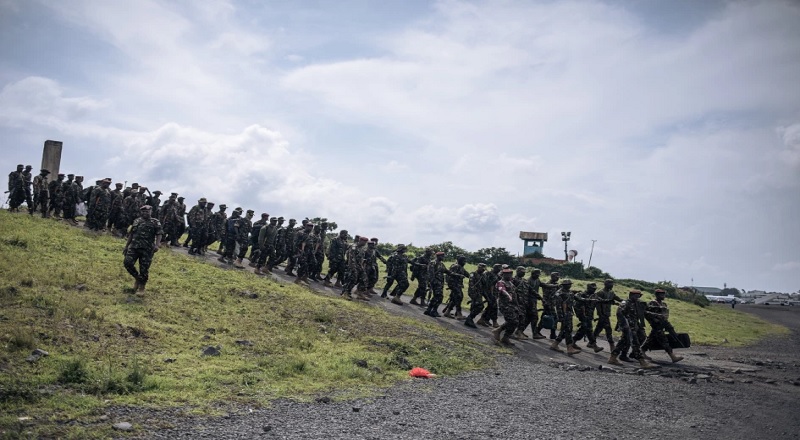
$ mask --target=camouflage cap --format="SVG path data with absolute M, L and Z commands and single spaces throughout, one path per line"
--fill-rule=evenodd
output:
M 289 223 L 295 224 L 296 223 L 296 219 L 293 219 L 293 218 L 289 220 Z
M 157 190 L 152 193 L 155 194 L 159 195 L 164 194 L 159 190 Z
M 560 276 L 560 273 L 556 271 L 554 271 L 549 274 L 552 276 Z
M 498 269 L 502 268 L 502 265 L 498 263 L 493 265 L 493 269 Z
M 367 237 L 361 236 L 359 236 L 358 239 L 359 241 L 366 242 L 368 241 Z
M 281 220 L 281 221 L 285 219 L 283 218 L 285 217 L 281 216 L 276 218 L 278 219 L 276 220 Z
M 219 208 L 223 209 L 223 210 L 227 208 L 227 205 L 226 204 L 223 204 L 219 205 Z
M 50 174 L 50 171 L 46 169 L 42 169 L 41 168 L 40 173 L 49 174 Z
M 615 280 L 608 278 L 604 280 L 604 284 L 613 284 Z
M 26 167 L 25 165 L 25 169 L 30 170 L 32 169 L 32 166 L 31 165 L 27 165 Z
M 207 201 L 207 199 L 205 197 L 198 199 L 198 203 L 206 203 Z
M 58 174 L 57 175 L 57 176 L 62 178 L 66 176 L 64 175 L 66 174 L 60 173 Z
M 17 168 L 24 168 L 24 165 L 23 164 L 19 164 L 18 163 Z
M 573 282 L 569 279 L 567 278 L 562 280 L 561 279 L 560 285 L 571 285 L 572 283 Z
M 261 213 L 261 217 L 264 218 L 268 218 L 269 216 L 269 214 L 267 213 Z M 248 212 L 250 212 L 249 210 Z
M 596 283 L 592 282 L 587 284 L 587 288 L 596 288 Z
M 482 263 L 478 263 L 477 266 L 479 268 L 485 268 L 486 266 L 486 264 L 481 262 Z
M 180 201 L 185 200 L 185 197 L 181 197 L 183 196 L 177 198 L 179 202 Z
M 339 234 L 342 235 L 348 235 L 348 231 L 344 229 L 343 229 L 341 230 L 340 230 Z
M 515 269 L 518 271 L 523 271 L 523 272 L 527 270 L 527 268 L 523 266 L 519 266 Z
M 119 182 L 114 185 L 118 188 L 122 188 L 123 187 L 123 183 L 119 183 Z
M 374 237 L 369 240 L 376 243 L 379 241 L 379 240 L 380 239 Z
M 313 228 L 315 226 L 314 224 L 310 222 L 307 222 L 302 225 L 306 228 Z
M 153 208 L 149 205 L 144 205 L 138 209 L 140 209 L 140 211 L 149 211 Z
M 248 214 L 254 214 L 254 210 L 250 209 L 249 209 L 245 212 Z
M 532 272 L 532 274 L 540 274 L 541 272 L 541 270 L 537 268 L 534 268 Z
M 513 270 L 509 268 L 506 268 L 502 270 L 501 273 L 506 274 L 512 274 L 513 272 Z
M 212 202 L 208 202 L 207 204 L 207 208 L 213 208 L 215 204 Z
M 139 184 L 134 182 L 135 183 L 132 183 L 131 187 L 135 189 L 139 187 Z
M 396 250 L 403 250 L 407 249 L 406 245 L 402 244 L 398 244 L 396 248 Z
M 270 220 L 270 223 L 276 223 L 278 222 L 278 218 L 274 217 L 272 217 L 268 220 Z
M 76 175 L 69 173 L 71 174 L 67 174 L 67 177 L 73 177 Z M 19 166 L 22 167 L 22 165 Z
M 178 197 L 178 193 L 174 193 L 174 192 L 170 194 L 170 198 L 176 198 Z
M 112 183 L 112 180 L 109 178 L 105 178 L 98 182 L 107 183 L 109 184 Z

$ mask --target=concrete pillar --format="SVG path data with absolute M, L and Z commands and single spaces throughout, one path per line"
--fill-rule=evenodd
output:
M 46 140 L 44 144 L 43 155 L 42 157 L 41 168 L 49 170 L 51 174 L 49 176 L 50 180 L 55 180 L 59 172 L 63 143 L 60 141 Z M 38 174 L 38 170 L 34 170 L 34 174 Z

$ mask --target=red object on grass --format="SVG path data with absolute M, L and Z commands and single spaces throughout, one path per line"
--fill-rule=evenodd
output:
M 431 373 L 427 370 L 423 368 L 417 367 L 416 367 L 411 370 L 410 370 L 409 374 L 411 377 L 424 378 L 435 378 L 436 374 Z

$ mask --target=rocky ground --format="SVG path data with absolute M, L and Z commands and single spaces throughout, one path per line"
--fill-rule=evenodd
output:
M 796 415 L 800 402 L 800 307 L 762 306 L 739 306 L 741 310 L 790 327 L 791 335 L 743 348 L 693 347 L 679 353 L 687 358 L 678 364 L 671 364 L 664 352 L 652 354 L 658 367 L 652 370 L 640 370 L 636 364 L 619 368 L 607 367 L 608 349 L 598 354 L 585 352 L 571 357 L 548 350 L 549 340 L 518 342 L 512 354 L 500 358 L 495 368 L 449 378 L 413 379 L 383 391 L 373 398 L 335 403 L 329 396 L 319 396 L 313 404 L 278 400 L 269 409 L 225 408 L 226 415 L 218 417 L 192 416 L 179 409 L 157 411 L 138 408 L 110 408 L 107 414 L 109 422 L 132 422 L 132 430 L 124 435 L 152 438 L 419 439 L 453 439 L 481 437 L 516 439 L 541 438 L 659 438 L 768 439 L 800 438 L 800 420 Z M 491 344 L 489 329 L 469 330 L 460 321 L 422 316 L 422 309 L 412 305 L 398 306 L 376 297 L 369 304 L 407 316 L 434 321 Z M 336 295 L 335 291 L 314 283 L 308 287 L 322 294 Z M 279 270 L 274 277 L 285 282 L 292 281 Z M 212 253 L 205 257 L 209 263 L 219 264 Z

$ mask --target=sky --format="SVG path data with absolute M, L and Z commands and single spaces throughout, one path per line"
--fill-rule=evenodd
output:
M 320 1 L 202 1 L 0 0 L 0 168 L 12 171 L 19 162 L 39 168 L 44 140 L 63 140 L 62 171 L 85 175 L 89 182 L 103 177 L 182 195 L 290 218 L 327 217 L 354 234 L 420 246 L 448 241 L 472 251 L 486 247 L 504 247 L 514 254 L 523 252 L 519 231 L 548 232 L 544 254 L 563 259 L 562 231 L 571 231 L 569 248 L 613 276 L 690 285 L 791 292 L 800 290 L 800 3 L 793 1 L 458 1 L 360 0 Z

